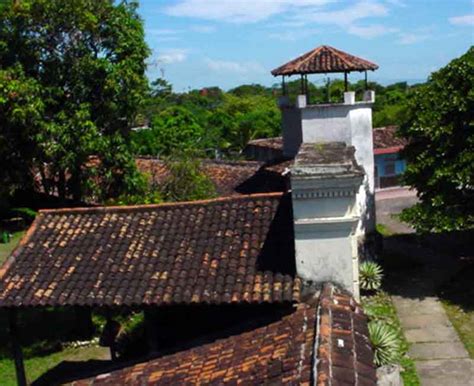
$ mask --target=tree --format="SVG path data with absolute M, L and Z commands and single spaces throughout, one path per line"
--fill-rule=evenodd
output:
M 163 185 L 158 188 L 163 198 L 167 201 L 188 201 L 212 198 L 216 196 L 215 186 L 207 175 L 202 171 L 201 162 L 194 156 L 190 156 L 189 152 L 185 153 L 180 153 L 178 157 L 170 157 L 166 159 L 166 166 L 169 171 L 169 175 L 164 182 Z
M 180 106 L 173 106 L 167 108 L 153 118 L 150 130 L 141 130 L 132 134 L 132 141 L 135 154 L 162 156 L 169 156 L 178 151 L 193 150 L 201 149 L 205 150 L 208 144 L 204 129 L 194 117 L 190 111 Z
M 149 52 L 144 40 L 143 24 L 137 13 L 137 2 L 105 0 L 23 0 L 0 8 L 0 69 L 5 72 L 15 74 L 15 83 L 2 77 L 3 87 L 17 87 L 20 96 L 25 88 L 35 88 L 31 98 L 35 96 L 42 102 L 33 104 L 42 117 L 36 116 L 30 111 L 23 121 L 10 115 L 2 119 L 1 135 L 7 142 L 16 135 L 21 142 L 16 158 L 27 161 L 30 170 L 39 171 L 45 191 L 78 200 L 90 197 L 99 200 L 143 187 L 143 180 L 138 173 L 128 145 L 129 132 L 147 89 L 145 60 Z M 24 111 L 23 99 L 10 98 L 0 100 L 0 108 L 15 112 Z M 19 176 L 9 174 L 10 180 L 18 180 Z M 23 179 L 27 178 L 22 167 Z
M 402 219 L 410 222 L 420 231 L 441 231 L 471 228 L 474 223 L 474 48 L 473 46 L 464 55 L 450 62 L 447 66 L 432 74 L 426 84 L 418 88 L 409 104 L 407 120 L 399 131 L 410 141 L 404 152 L 408 165 L 404 178 L 405 182 L 417 189 L 420 202 L 402 213 Z

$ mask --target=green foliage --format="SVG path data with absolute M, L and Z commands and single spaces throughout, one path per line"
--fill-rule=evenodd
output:
M 374 352 L 374 363 L 378 366 L 397 363 L 400 359 L 401 350 L 400 347 L 400 342 L 396 330 L 391 327 L 391 326 L 380 321 L 372 321 L 368 323 L 369 336 Z
M 65 2 L 61 0 L 24 0 L 0 9 L 0 112 L 1 118 L 0 157 L 13 167 L 1 172 L 2 184 L 16 188 L 32 185 L 30 169 L 41 175 L 44 190 L 49 193 L 56 192 L 63 198 L 70 197 L 78 200 L 90 197 L 98 200 L 135 190 L 141 186 L 132 156 L 128 150 L 128 132 L 137 114 L 147 88 L 145 60 L 149 52 L 144 40 L 143 24 L 137 13 L 135 2 L 121 2 L 117 4 L 108 0 L 78 0 Z M 95 156 L 98 162 L 91 164 L 91 156 Z
M 380 265 L 372 261 L 365 261 L 360 264 L 359 271 L 359 276 L 360 288 L 364 290 L 376 290 L 380 289 L 382 282 L 383 275 L 382 273 L 382 269 Z
M 21 207 L 19 208 L 12 208 L 10 211 L 12 215 L 22 217 L 25 221 L 30 222 L 32 222 L 35 218 L 37 216 L 37 212 L 30 208 Z
M 168 159 L 166 163 L 169 174 L 162 186 L 158 187 L 165 201 L 188 201 L 211 198 L 216 196 L 215 187 L 212 182 L 201 170 L 201 163 L 195 158 L 185 156 L 178 159 Z
M 447 231 L 471 228 L 474 224 L 474 72 L 474 47 L 472 47 L 462 56 L 452 61 L 445 67 L 431 75 L 429 81 L 418 89 L 410 102 L 406 121 L 401 128 L 401 133 L 411 141 L 405 150 L 404 155 L 408 162 L 408 166 L 404 176 L 404 182 L 416 188 L 421 202 L 402 212 L 401 219 L 412 224 L 419 232 L 438 231 Z
M 132 133 L 132 139 L 133 149 L 136 154 L 144 155 L 169 156 L 178 151 L 186 151 L 192 149 L 206 149 L 206 147 L 211 146 L 204 129 L 198 122 L 191 111 L 180 106 L 172 106 L 167 108 L 158 115 L 154 116 L 152 121 L 151 128 L 137 131 Z
M 383 291 L 379 291 L 371 296 L 364 296 L 361 298 L 364 310 L 370 321 L 378 321 L 388 325 L 396 332 L 400 345 L 400 356 L 399 360 L 402 367 L 402 371 L 401 375 L 406 386 L 419 386 L 420 382 L 416 370 L 414 360 L 407 355 L 409 345 L 404 336 L 395 308 L 389 295 Z
M 16 189 L 26 189 L 31 187 L 33 183 L 30 177 L 30 167 L 34 159 L 37 144 L 35 138 L 43 126 L 42 119 L 45 107 L 41 95 L 41 87 L 37 80 L 27 76 L 19 64 L 5 69 L 0 64 L 0 162 L 1 166 L 0 171 L 0 195 L 5 197 L 12 194 Z M 0 41 L 0 50 L 2 43 Z

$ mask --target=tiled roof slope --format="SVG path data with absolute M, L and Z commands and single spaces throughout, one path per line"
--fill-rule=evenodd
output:
M 396 132 L 399 127 L 392 125 L 391 126 L 381 127 L 373 129 L 373 134 L 374 154 L 381 154 L 385 153 L 387 149 L 391 152 L 391 151 L 395 152 L 399 151 L 404 148 L 407 144 L 407 140 L 403 138 L 397 136 Z
M 350 385 L 363 386 L 376 384 L 376 379 L 372 353 L 367 334 L 366 319 L 359 307 L 348 293 L 337 290 L 329 284 L 324 287 L 318 306 L 316 299 L 312 299 L 307 303 L 300 303 L 294 312 L 273 323 L 263 327 L 185 351 L 155 359 L 91 378 L 74 382 L 73 386 L 110 385 L 148 385 L 236 384 L 333 385 Z
M 272 137 L 268 138 L 263 138 L 252 140 L 250 140 L 247 144 L 247 146 L 251 146 L 269 148 L 278 150 L 282 150 L 283 148 L 283 137 Z
M 294 250 L 291 217 L 291 203 L 288 197 L 278 193 L 272 193 L 185 203 L 123 207 L 82 208 L 42 211 L 21 243 L 0 270 L 0 306 L 117 305 L 210 303 L 215 304 L 237 302 L 249 303 L 295 301 L 299 299 L 301 283 L 294 275 Z
M 366 60 L 349 54 L 326 45 L 322 45 L 275 69 L 271 72 L 273 76 L 282 75 L 305 74 L 321 73 L 342 72 L 371 70 L 375 70 L 379 67 L 376 64 Z
M 339 385 L 371 386 L 376 384 L 376 373 L 373 361 L 373 351 L 370 344 L 367 323 L 367 319 L 359 305 L 345 292 L 337 290 L 334 286 L 329 284 L 324 286 L 320 299 L 318 313 L 319 323 L 317 337 L 317 370 L 314 376 L 315 382 L 318 386 Z
M 267 192 L 274 191 L 283 191 L 278 181 L 272 180 L 272 176 L 266 176 L 259 171 L 264 163 L 255 161 L 233 161 L 203 160 L 201 165 L 203 173 L 210 178 L 216 189 L 217 196 L 224 196 Z M 137 158 L 136 162 L 139 170 L 149 175 L 153 184 L 158 185 L 163 184 L 169 175 L 169 171 L 164 161 L 156 158 Z

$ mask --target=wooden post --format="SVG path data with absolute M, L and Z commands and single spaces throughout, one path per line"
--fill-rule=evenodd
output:
M 309 104 L 309 97 L 310 99 L 309 93 L 308 80 L 308 76 L 306 73 L 305 78 L 305 87 L 306 99 L 306 103 Z
M 9 312 L 9 329 L 11 341 L 11 347 L 15 365 L 16 374 L 17 382 L 18 386 L 25 386 L 27 385 L 22 352 L 20 344 L 18 339 L 17 316 L 17 310 L 12 308 Z
M 303 95 L 305 94 L 304 83 L 304 76 L 305 75 L 301 74 L 301 94 Z
M 287 94 L 286 86 L 285 81 L 285 75 L 283 75 L 282 78 L 282 95 L 286 96 Z
M 365 70 L 365 90 L 369 89 L 368 88 L 368 83 L 367 74 L 367 70 Z
M 344 78 L 345 92 L 349 91 L 348 90 L 348 76 L 347 72 L 344 72 Z

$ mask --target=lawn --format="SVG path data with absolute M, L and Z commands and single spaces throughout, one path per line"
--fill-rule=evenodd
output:
M 385 291 L 380 291 L 376 294 L 371 296 L 363 296 L 361 300 L 365 311 L 371 320 L 380 320 L 392 326 L 396 330 L 400 342 L 401 354 L 400 364 L 402 368 L 401 374 L 405 386 L 420 386 L 420 381 L 415 366 L 414 360 L 407 355 L 409 345 L 404 336 L 403 331 L 394 306 L 390 297 Z
M 107 348 L 101 347 L 85 347 L 83 348 L 69 348 L 62 351 L 43 356 L 41 356 L 25 359 L 25 369 L 28 381 L 28 382 L 32 382 L 45 373 L 56 366 L 63 361 L 86 361 L 92 359 L 109 359 L 109 352 Z M 16 378 L 13 360 L 4 358 L 0 360 L 0 384 L 3 386 L 12 386 L 16 385 Z
M 20 231 L 14 233 L 9 243 L 0 243 L 0 266 L 4 262 L 16 246 L 25 232 L 24 231 Z

